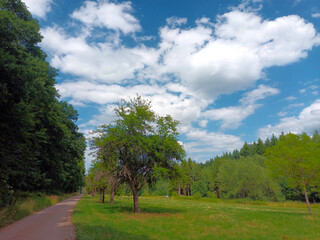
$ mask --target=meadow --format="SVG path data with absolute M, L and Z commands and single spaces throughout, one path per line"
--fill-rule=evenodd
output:
M 320 239 L 320 204 L 312 204 L 313 215 L 309 215 L 305 204 L 292 202 L 286 203 L 257 202 L 243 201 L 221 201 L 206 199 L 195 200 L 190 198 L 139 197 L 142 214 L 133 213 L 132 197 L 121 196 L 116 198 L 114 205 L 110 206 L 108 202 L 103 204 L 99 202 L 99 197 L 84 196 L 75 208 L 73 219 L 79 240 L 118 239 Z

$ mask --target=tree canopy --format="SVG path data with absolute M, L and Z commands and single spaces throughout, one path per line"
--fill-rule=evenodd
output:
M 310 137 L 305 134 L 299 135 L 291 134 L 291 133 L 281 137 L 274 146 L 267 149 L 266 154 L 267 158 L 266 164 L 275 176 L 284 176 L 293 187 L 298 187 L 303 190 L 308 208 L 310 214 L 311 211 L 307 189 L 318 182 L 320 171 L 320 145 L 314 142 Z
M 151 102 L 143 99 L 139 96 L 128 101 L 124 100 L 115 108 L 116 121 L 108 125 L 103 125 L 94 133 L 98 135 L 92 139 L 92 145 L 96 150 L 98 159 L 104 162 L 118 173 L 118 177 L 129 184 L 133 194 L 134 206 L 134 212 L 140 212 L 140 208 L 138 198 L 138 192 L 144 187 L 146 183 L 153 184 L 157 179 L 154 174 L 157 171 L 174 170 L 174 166 L 176 162 L 183 159 L 185 153 L 182 146 L 178 141 L 179 134 L 177 131 L 178 121 L 174 120 L 170 115 L 163 117 L 156 114 L 151 108 Z
M 40 28 L 38 23 L 27 10 L 25 5 L 19 0 L 0 0 L 0 107 L 1 111 L 0 120 L 0 196 L 2 204 L 9 202 L 13 193 L 19 191 L 71 192 L 76 190 L 83 185 L 85 140 L 75 124 L 77 113 L 73 107 L 65 102 L 59 101 L 55 83 L 56 70 L 50 66 L 46 59 L 46 55 L 38 45 L 42 38 L 39 32 Z

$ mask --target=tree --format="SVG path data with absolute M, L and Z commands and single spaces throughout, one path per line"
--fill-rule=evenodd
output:
M 20 191 L 65 192 L 78 190 L 83 184 L 84 174 L 84 162 L 85 138 L 79 133 L 75 122 L 77 118 L 77 113 L 72 106 L 58 100 L 59 96 L 54 86 L 55 82 L 56 70 L 50 66 L 46 59 L 46 54 L 40 49 L 39 44 L 42 38 L 38 23 L 27 10 L 25 5 L 19 0 L 0 0 L 0 107 L 1 111 L 0 120 L 0 202 L 9 203 L 13 192 Z
M 319 178 L 320 170 L 320 162 L 319 158 L 320 154 L 320 145 L 313 142 L 307 134 L 297 135 L 290 133 L 281 137 L 274 146 L 267 149 L 265 154 L 267 158 L 266 165 L 272 172 L 276 176 L 282 176 L 286 177 L 290 184 L 294 187 L 299 187 L 304 192 L 305 198 L 309 213 L 311 214 L 311 211 L 307 189 L 315 184 Z
M 250 154 L 250 147 L 248 143 L 246 141 L 240 151 L 240 156 L 245 157 L 249 156 Z
M 101 140 L 99 145 L 95 145 L 99 148 L 104 148 L 106 152 L 112 153 L 115 157 L 105 158 L 105 161 L 110 161 L 116 164 L 117 171 L 123 179 L 127 182 L 131 189 L 133 194 L 134 212 L 139 213 L 140 209 L 138 193 L 143 187 L 147 183 L 151 184 L 157 180 L 153 174 L 156 169 L 173 169 L 176 162 L 183 159 L 185 153 L 182 147 L 178 141 L 178 134 L 177 129 L 178 121 L 173 120 L 171 116 L 161 117 L 151 110 L 151 103 L 138 96 L 128 101 L 122 100 L 120 104 L 115 108 L 115 112 L 117 119 L 113 124 L 105 125 L 101 126 L 97 132 Z
M 220 181 L 220 189 L 224 198 L 248 198 L 256 200 L 264 200 L 266 199 L 275 201 L 276 200 L 280 200 L 282 198 L 280 188 L 275 181 L 272 180 L 267 174 L 266 169 L 261 166 L 260 160 L 260 156 L 256 155 L 255 157 L 242 157 L 238 160 L 225 160 L 221 166 L 217 177 Z

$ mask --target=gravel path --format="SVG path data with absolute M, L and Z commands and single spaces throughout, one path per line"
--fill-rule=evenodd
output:
M 3 240 L 75 240 L 76 238 L 75 230 L 71 220 L 72 214 L 75 206 L 82 196 L 83 195 L 78 195 L 65 200 L 31 215 L 10 225 L 0 229 L 0 239 Z

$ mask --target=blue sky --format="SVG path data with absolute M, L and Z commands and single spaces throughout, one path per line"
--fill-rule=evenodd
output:
M 62 98 L 75 106 L 79 113 L 78 127 L 86 135 L 100 124 L 109 123 L 114 119 L 113 110 L 114 104 L 122 98 L 127 99 L 138 94 L 152 101 L 153 109 L 160 115 L 170 114 L 180 122 L 181 141 L 190 157 L 200 163 L 226 151 L 241 147 L 245 141 L 249 142 L 283 132 L 311 133 L 320 126 L 320 0 L 244 0 L 240 1 L 222 0 L 160 0 L 112 1 L 25 0 L 26 5 L 39 21 L 44 39 L 40 45 L 47 54 L 49 63 L 58 70 L 57 87 Z M 89 166 L 91 159 L 88 155 L 86 161 Z

